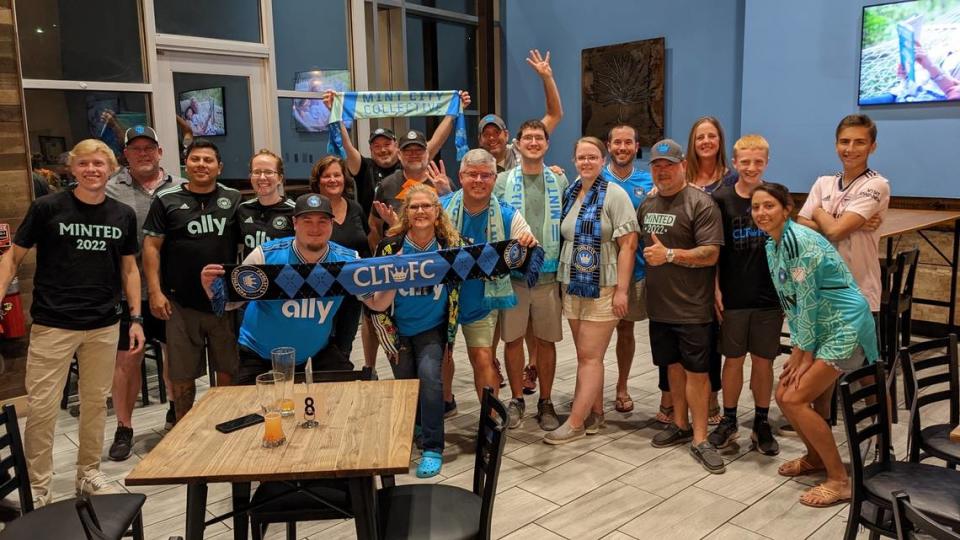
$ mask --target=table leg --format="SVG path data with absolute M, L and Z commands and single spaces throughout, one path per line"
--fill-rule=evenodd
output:
M 358 540 L 373 540 L 378 538 L 378 526 L 374 478 L 370 476 L 349 478 L 348 480 L 355 520 Z
M 186 540 L 202 540 L 205 526 L 205 519 L 207 492 L 207 483 L 197 483 L 195 484 L 188 484 L 187 489 L 186 516 Z
M 251 486 L 250 482 L 232 483 L 232 501 L 234 514 L 233 518 L 234 540 L 247 540 L 248 536 L 249 522 L 248 514 L 245 509 L 249 506 L 250 500 Z
M 951 271 L 950 300 L 950 305 L 948 309 L 948 315 L 949 319 L 947 323 L 948 333 L 954 331 L 955 327 L 955 314 L 957 298 L 957 282 L 958 266 L 960 262 L 958 251 L 960 251 L 960 219 L 954 222 L 953 248 L 952 252 Z

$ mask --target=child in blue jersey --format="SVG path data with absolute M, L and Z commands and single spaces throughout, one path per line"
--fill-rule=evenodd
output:
M 781 184 L 765 183 L 755 188 L 751 199 L 752 215 L 757 227 L 769 235 L 766 246 L 768 266 L 791 332 L 792 353 L 785 364 L 776 392 L 777 402 L 806 445 L 806 454 L 779 467 L 779 475 L 793 477 L 826 470 L 826 481 L 807 490 L 800 498 L 801 503 L 809 506 L 823 507 L 849 501 L 851 493 L 849 478 L 840 457 L 831 429 L 810 404 L 832 386 L 840 376 L 878 358 L 875 327 L 868 303 L 856 285 L 844 261 L 830 243 L 818 233 L 795 223 L 789 217 L 792 207 L 789 191 Z

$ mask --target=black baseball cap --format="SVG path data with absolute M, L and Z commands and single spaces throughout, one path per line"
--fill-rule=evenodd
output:
M 652 146 L 649 159 L 650 163 L 657 160 L 663 159 L 674 163 L 678 163 L 684 160 L 684 155 L 682 147 L 675 141 L 671 139 L 665 139 L 658 142 Z
M 413 144 L 419 145 L 426 149 L 427 145 L 425 137 L 423 133 L 417 130 L 410 130 L 399 140 L 399 148 L 402 149 Z
M 395 133 L 391 129 L 382 127 L 374 130 L 370 135 L 368 142 L 372 143 L 373 140 L 377 137 L 385 137 L 395 141 L 397 140 Z
M 325 213 L 331 218 L 334 216 L 331 204 L 327 197 L 314 193 L 308 193 L 300 196 L 296 199 L 294 216 L 296 217 L 304 214 L 313 213 Z
M 124 136 L 124 147 L 137 138 L 147 138 L 158 144 L 159 144 L 158 136 L 156 132 L 152 127 L 144 125 L 136 125 L 126 130 Z

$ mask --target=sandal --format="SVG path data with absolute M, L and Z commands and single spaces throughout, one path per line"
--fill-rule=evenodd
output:
M 826 470 L 823 466 L 814 466 L 806 460 L 806 455 L 786 462 L 778 468 L 778 474 L 787 477 L 794 477 L 806 475 Z
M 851 497 L 842 495 L 838 492 L 832 489 L 828 488 L 823 484 L 819 484 L 809 489 L 802 494 L 799 500 L 801 504 L 812 507 L 819 508 L 824 508 L 850 501 Z
M 665 425 L 671 425 L 673 419 L 674 406 L 668 406 L 660 405 L 659 410 L 655 418 L 656 422 Z
M 420 462 L 417 468 L 416 475 L 419 478 L 429 478 L 437 475 L 440 471 L 443 463 L 442 456 L 439 452 L 431 451 L 424 451 Z
M 536 365 L 526 365 L 523 370 L 522 389 L 523 394 L 527 395 L 531 395 L 536 392 L 538 375 Z
M 504 388 L 507 384 L 503 374 L 503 371 L 499 359 L 495 358 L 494 357 L 493 362 L 496 372 L 498 380 L 499 388 Z
M 615 411 L 623 413 L 628 413 L 634 410 L 634 403 L 631 397 L 629 395 L 625 397 L 617 397 L 615 401 Z

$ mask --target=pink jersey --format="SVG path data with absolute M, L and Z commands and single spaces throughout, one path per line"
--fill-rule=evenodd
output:
M 885 212 L 889 205 L 890 193 L 888 180 L 870 168 L 847 185 L 845 189 L 841 188 L 842 174 L 818 177 L 798 216 L 813 220 L 814 209 L 821 207 L 835 218 L 839 218 L 844 212 L 853 212 L 868 220 L 879 212 Z M 879 311 L 881 295 L 881 276 L 879 264 L 878 245 L 880 238 L 879 231 L 869 231 L 858 229 L 836 244 L 836 248 L 848 266 L 858 286 L 869 303 L 871 311 Z

